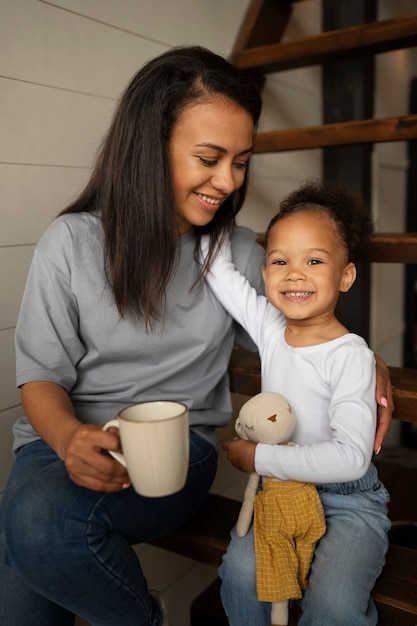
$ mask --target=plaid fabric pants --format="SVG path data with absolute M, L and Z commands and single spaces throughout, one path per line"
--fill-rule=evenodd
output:
M 302 598 L 302 592 L 308 587 L 308 575 L 316 544 L 326 531 L 323 507 L 315 486 L 311 484 L 293 481 L 277 481 L 268 477 L 264 479 L 263 488 L 256 496 L 254 514 L 254 529 L 256 560 L 257 600 L 269 602 L 279 602 L 284 600 Z

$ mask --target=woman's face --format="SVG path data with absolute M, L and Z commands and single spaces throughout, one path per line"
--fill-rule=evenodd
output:
M 179 220 L 179 234 L 183 234 L 195 226 L 202 226 L 209 223 L 228 196 L 242 186 L 245 178 L 247 163 L 253 148 L 254 125 L 251 115 L 233 101 L 223 96 L 214 96 L 209 99 L 188 105 L 175 125 L 168 146 L 173 185 L 173 191 Z

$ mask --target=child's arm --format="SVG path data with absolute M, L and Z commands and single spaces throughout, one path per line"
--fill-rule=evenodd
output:
M 259 295 L 246 278 L 236 268 L 232 260 L 232 252 L 230 240 L 227 240 L 221 247 L 215 257 L 206 278 L 210 288 L 221 304 L 228 312 L 248 333 L 256 344 L 258 344 L 258 332 L 262 325 L 262 320 L 269 306 L 265 297 Z M 209 241 L 208 236 L 202 236 L 201 243 L 200 259 L 203 263 L 207 255 Z
M 297 420 L 295 440 L 298 445 L 294 447 L 257 444 L 254 459 L 255 470 L 262 476 L 271 476 L 284 480 L 295 480 L 318 483 L 354 481 L 365 475 L 372 457 L 376 422 L 375 381 L 374 357 L 371 351 L 364 345 L 334 348 L 332 356 L 326 351 L 321 357 L 318 353 L 313 360 L 319 375 L 316 380 L 310 367 L 303 370 L 303 362 L 299 362 L 298 376 L 281 376 L 281 381 L 292 404 Z M 325 391 L 327 385 L 330 391 L 321 397 L 315 393 L 321 388 Z M 283 361 L 282 367 L 290 371 L 290 366 Z

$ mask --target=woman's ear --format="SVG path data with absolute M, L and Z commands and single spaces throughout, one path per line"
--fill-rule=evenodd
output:
M 350 262 L 345 267 L 342 274 L 340 286 L 340 292 L 346 292 L 350 289 L 354 282 L 356 278 L 357 273 L 356 271 L 356 267 L 354 263 Z

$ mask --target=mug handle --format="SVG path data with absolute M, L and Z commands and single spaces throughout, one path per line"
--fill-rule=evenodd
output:
M 124 457 L 122 453 L 114 451 L 108 450 L 109 453 L 121 464 L 127 469 L 127 465 Z M 118 419 L 113 419 L 105 424 L 102 429 L 105 431 L 112 427 L 119 428 L 119 423 Z

